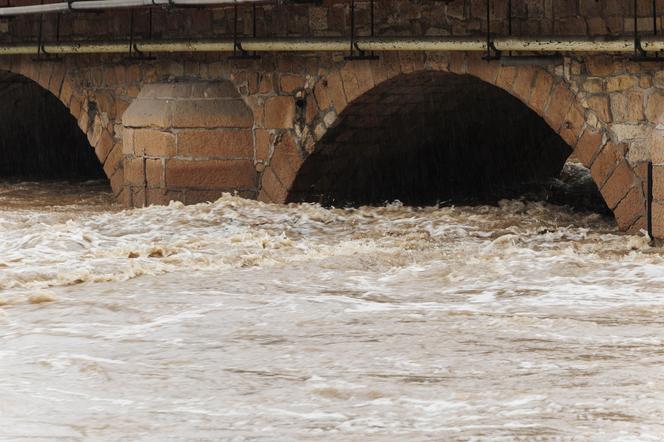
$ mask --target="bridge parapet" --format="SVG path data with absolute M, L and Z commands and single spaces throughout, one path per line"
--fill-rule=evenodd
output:
M 610 0 L 570 0 L 564 1 L 512 0 L 511 28 L 513 35 L 623 35 L 632 31 L 634 27 L 633 2 Z M 458 0 L 447 2 L 432 0 L 379 0 L 374 16 L 376 35 L 453 36 L 481 35 L 487 28 L 485 0 Z M 256 33 L 260 37 L 283 36 L 349 36 L 351 23 L 349 0 L 326 0 L 282 5 L 267 0 L 256 9 L 255 15 L 251 5 L 239 5 L 237 17 L 237 28 L 241 35 L 249 36 L 253 34 L 255 16 Z M 113 10 L 97 14 L 85 13 L 63 13 L 57 21 L 54 14 L 48 15 L 44 21 L 38 15 L 0 21 L 0 29 L 6 41 L 37 38 L 41 22 L 43 38 L 52 39 L 129 38 L 133 12 L 126 10 Z M 220 37 L 232 35 L 235 28 L 235 13 L 232 7 L 213 6 L 205 8 L 172 8 L 165 7 L 145 8 L 133 11 L 134 36 L 138 39 L 152 37 L 157 39 L 172 38 Z M 491 0 L 491 30 L 498 35 L 508 35 L 509 0 Z M 358 35 L 369 35 L 371 15 L 368 0 L 356 0 L 354 24 Z M 653 19 L 650 1 L 639 0 L 637 12 L 637 26 L 645 32 L 652 32 Z M 12 1 L 12 5 L 39 5 L 41 0 Z M 664 5 L 658 0 L 657 22 L 661 25 L 661 16 L 664 12 Z

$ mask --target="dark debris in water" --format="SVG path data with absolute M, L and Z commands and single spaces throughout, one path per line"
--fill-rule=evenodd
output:
M 540 182 L 526 184 L 526 190 L 523 195 L 525 200 L 545 201 L 551 204 L 570 207 L 573 211 L 594 212 L 606 216 L 612 216 L 612 212 L 606 204 L 599 190 L 593 180 L 588 169 L 577 163 L 566 163 L 559 177 Z

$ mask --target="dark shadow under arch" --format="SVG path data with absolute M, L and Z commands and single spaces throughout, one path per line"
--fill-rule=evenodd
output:
M 50 92 L 31 80 L 19 75 L 10 73 L 0 73 L 0 179 L 24 179 L 73 180 L 106 179 L 103 168 L 83 131 L 79 128 L 76 120 L 62 102 Z
M 523 190 L 521 184 L 557 176 L 572 151 L 565 141 L 535 112 L 507 92 L 472 76 L 440 72 L 421 72 L 400 75 L 382 83 L 349 104 L 319 142 L 314 152 L 304 161 L 288 196 L 288 201 L 314 201 L 329 205 L 379 204 L 397 199 L 412 205 L 426 205 L 444 201 L 457 203 L 488 202 L 501 198 L 514 196 Z

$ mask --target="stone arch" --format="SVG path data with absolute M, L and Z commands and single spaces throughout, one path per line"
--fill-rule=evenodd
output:
M 498 62 L 481 60 L 480 55 L 459 53 L 434 56 L 403 53 L 399 54 L 386 54 L 376 61 L 357 61 L 349 62 L 325 72 L 308 91 L 306 102 L 306 115 L 294 134 L 282 133 L 272 139 L 273 156 L 262 174 L 259 198 L 265 201 L 286 202 L 296 178 L 304 162 L 317 148 L 319 142 L 331 128 L 338 124 L 346 109 L 367 93 L 385 82 L 401 75 L 430 71 L 472 76 L 509 93 L 535 112 L 567 143 L 576 158 L 591 170 L 592 176 L 610 209 L 614 212 L 619 227 L 624 230 L 635 231 L 645 227 L 645 195 L 643 181 L 626 160 L 627 146 L 613 142 L 610 130 L 605 123 L 591 116 L 596 111 L 578 98 L 566 81 L 546 69 L 527 66 L 501 66 Z
M 4 72 L 8 75 L 24 77 L 49 92 L 63 104 L 76 121 L 80 129 L 85 135 L 103 169 L 116 196 L 123 190 L 122 155 L 122 144 L 115 137 L 114 131 L 115 105 L 112 93 L 88 90 L 67 61 L 33 60 L 27 57 L 14 57 L 0 60 L 0 72 Z

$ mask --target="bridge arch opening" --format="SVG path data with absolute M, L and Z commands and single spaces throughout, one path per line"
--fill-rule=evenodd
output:
M 18 74 L 4 72 L 0 74 L 0 99 L 2 103 L 0 107 L 0 180 L 28 180 L 32 181 L 51 180 L 67 181 L 106 180 L 106 175 L 86 135 L 79 127 L 77 121 L 66 106 L 51 92 L 32 80 Z
M 397 200 L 409 205 L 488 203 L 504 198 L 517 197 L 535 189 L 535 183 L 555 182 L 573 150 L 541 116 L 508 92 L 471 75 L 426 71 L 399 75 L 376 86 L 348 104 L 302 164 L 286 199 L 291 202 L 308 201 L 337 206 L 376 204 Z M 589 175 L 583 184 L 591 194 L 583 196 L 590 209 L 610 213 Z

